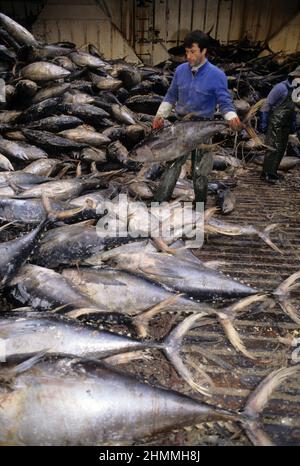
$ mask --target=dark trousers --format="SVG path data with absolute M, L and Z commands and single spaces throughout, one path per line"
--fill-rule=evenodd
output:
M 202 202 L 206 203 L 208 184 L 208 178 L 213 166 L 213 162 L 212 153 L 206 149 L 196 149 L 191 153 L 192 163 L 192 175 L 195 197 L 195 202 Z M 160 202 L 169 201 L 171 197 L 177 181 L 180 174 L 182 165 L 186 162 L 190 154 L 187 154 L 169 163 L 161 178 L 159 186 L 154 194 L 154 201 Z
M 293 89 L 289 89 L 286 97 L 271 113 L 269 120 L 268 128 L 266 138 L 266 144 L 273 147 L 274 151 L 267 151 L 264 158 L 263 168 L 263 172 L 269 174 L 276 175 L 281 161 L 284 155 L 287 146 L 289 134 L 292 125 L 292 121 L 295 105 L 292 99 L 292 95 Z
M 275 149 L 272 151 L 267 151 L 264 158 L 263 169 L 264 173 L 272 174 L 276 175 L 281 161 L 284 155 L 288 142 L 290 127 L 286 127 L 283 122 L 282 126 L 277 127 L 273 125 L 269 125 L 266 140 L 267 145 L 269 145 Z

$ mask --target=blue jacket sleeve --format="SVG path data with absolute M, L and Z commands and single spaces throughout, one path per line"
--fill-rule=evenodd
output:
M 229 92 L 228 88 L 228 84 L 226 75 L 222 72 L 219 76 L 216 83 L 215 93 L 216 95 L 216 101 L 220 108 L 221 114 L 225 114 L 230 111 L 234 111 L 235 112 L 236 110 L 233 104 L 232 98 Z
M 275 107 L 280 104 L 287 95 L 288 91 L 286 87 L 283 83 L 278 83 L 280 84 L 275 85 L 271 91 L 270 92 L 262 109 L 262 111 L 264 111 L 268 112 L 274 107 Z
M 176 103 L 178 99 L 178 92 L 177 75 L 176 70 L 173 79 L 169 88 L 163 100 L 165 102 L 167 102 L 173 105 L 176 104 Z

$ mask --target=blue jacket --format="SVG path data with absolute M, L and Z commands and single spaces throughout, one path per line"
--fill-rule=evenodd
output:
M 276 84 L 270 92 L 267 98 L 265 103 L 262 108 L 262 111 L 267 112 L 268 112 L 273 109 L 281 103 L 285 99 L 288 94 L 288 88 L 292 87 L 288 80 L 286 80 L 277 84 Z
M 275 85 L 267 97 L 266 101 L 261 109 L 260 120 L 260 131 L 264 133 L 267 131 L 268 124 L 270 111 L 274 110 L 287 97 L 288 93 L 288 89 L 292 87 L 288 80 L 285 80 Z M 296 118 L 296 113 L 294 112 L 292 119 L 292 123 L 291 132 L 296 132 L 297 127 Z
M 183 116 L 189 113 L 194 113 L 199 116 L 207 118 L 213 118 L 217 103 L 222 113 L 224 114 L 230 111 L 235 111 L 231 96 L 228 90 L 227 78 L 224 72 L 212 64 L 207 60 L 204 65 L 199 68 L 194 77 L 189 63 L 185 63 L 177 67 L 175 73 L 174 77 L 166 95 L 164 101 L 172 104 L 176 104 L 176 112 L 178 116 Z

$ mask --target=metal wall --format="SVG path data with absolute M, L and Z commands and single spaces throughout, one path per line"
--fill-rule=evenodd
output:
M 274 51 L 294 52 L 300 49 L 300 0 L 242 0 L 101 0 L 25 1 L 0 1 L 0 10 L 23 23 L 31 24 L 38 17 L 34 29 L 42 33 L 46 40 L 71 40 L 72 36 L 79 46 L 84 45 L 85 40 L 94 41 L 109 59 L 126 55 L 128 51 L 127 42 L 146 63 L 157 63 L 167 58 L 167 49 L 181 43 L 186 33 L 192 29 L 201 29 L 207 32 L 211 30 L 211 36 L 225 43 L 245 37 L 255 40 L 267 40 Z M 122 41 L 122 35 L 126 41 Z
M 131 62 L 138 63 L 139 59 L 131 46 L 125 38 L 117 25 L 112 21 L 114 16 L 120 25 L 121 17 L 121 12 L 117 10 L 112 10 L 112 18 L 109 10 L 102 6 L 102 2 L 98 2 L 93 0 L 48 0 L 33 25 L 32 30 L 35 36 L 42 41 L 53 42 L 70 41 L 74 43 L 80 48 L 84 48 L 90 43 L 94 44 L 105 57 L 114 59 L 126 57 Z M 118 1 L 114 6 L 118 7 Z
M 238 40 L 246 36 L 255 41 L 263 41 L 268 40 L 274 51 L 282 50 L 289 53 L 300 50 L 300 0 L 294 0 L 254 0 L 250 1 L 246 0 L 123 0 L 123 4 L 126 4 L 134 20 L 134 46 L 138 54 L 147 61 L 152 57 L 154 63 L 166 58 L 166 50 L 181 43 L 186 33 L 193 29 L 200 29 L 210 33 L 212 37 L 218 39 L 222 43 Z M 128 41 L 132 39 L 127 36 Z

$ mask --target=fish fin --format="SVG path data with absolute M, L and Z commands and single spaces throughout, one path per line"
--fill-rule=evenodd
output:
M 275 446 L 275 444 L 270 437 L 265 431 L 263 428 L 262 423 L 258 420 L 253 420 L 247 419 L 249 420 L 241 420 L 241 424 L 242 424 L 245 430 L 248 437 L 251 441 L 254 446 Z
M 245 356 L 252 360 L 256 359 L 256 357 L 250 353 L 249 353 L 241 339 L 238 334 L 231 321 L 228 317 L 224 316 L 221 316 L 221 313 L 218 313 L 219 321 L 224 330 L 225 333 L 229 340 L 233 346 L 237 351 L 242 353 Z
M 300 279 L 300 270 L 290 276 L 285 280 L 274 290 L 273 294 L 277 299 L 279 304 L 282 309 L 295 323 L 300 324 L 300 314 L 290 301 L 288 296 L 291 291 L 298 288 L 300 284 L 296 282 Z
M 14 312 L 30 312 L 32 311 L 32 307 L 30 306 L 23 306 L 25 307 L 15 308 L 10 310 L 9 313 Z
M 70 167 L 70 165 L 67 165 L 61 169 L 59 173 L 58 173 L 54 179 L 57 180 L 59 180 L 63 178 L 65 174 L 69 171 Z
M 179 248 L 170 248 L 165 242 L 162 238 L 154 237 L 152 240 L 158 251 L 166 252 L 166 253 L 174 255 L 174 254 L 178 254 L 183 250 L 188 249 L 188 246 L 183 246 Z
M 190 386 L 190 387 L 206 396 L 211 396 L 209 389 L 202 385 L 197 384 L 193 379 L 192 375 L 189 370 L 183 362 L 180 353 L 180 348 L 183 338 L 186 334 L 194 325 L 195 322 L 208 314 L 205 312 L 200 313 L 193 314 L 186 318 L 173 329 L 163 342 L 164 346 L 163 351 L 166 356 L 178 373 Z M 206 374 L 204 370 L 199 367 L 197 369 L 208 385 L 213 386 L 213 380 Z
M 17 195 L 21 194 L 25 191 L 27 191 L 16 184 L 16 183 L 11 180 L 7 179 L 7 184 L 10 188 L 14 189 L 13 190 L 16 194 Z
M 96 163 L 94 160 L 91 164 L 90 169 L 91 174 L 95 174 L 96 173 L 98 174 L 99 172 L 97 168 Z
M 249 296 L 246 297 L 241 299 L 237 302 L 233 304 L 222 310 L 227 316 L 228 317 L 234 318 L 236 313 L 242 311 L 251 304 L 268 299 L 268 295 L 261 293 L 257 293 L 257 294 Z
M 13 220 L 12 222 L 10 222 L 1 226 L 0 229 L 0 231 L 2 231 L 15 223 Z
M 281 308 L 293 321 L 299 325 L 300 325 L 300 314 L 292 303 L 287 299 L 282 299 L 278 301 Z
M 300 286 L 300 283 L 297 285 L 295 283 L 299 278 L 300 280 L 300 271 L 298 271 L 291 275 L 286 279 L 274 290 L 273 295 L 278 296 L 286 296 L 290 291 L 296 287 L 296 286 Z
M 248 436 L 254 445 L 262 446 L 273 445 L 272 441 L 269 437 L 263 430 L 259 421 L 259 416 L 269 401 L 275 389 L 286 380 L 295 375 L 300 369 L 300 364 L 294 366 L 285 368 L 278 369 L 272 372 L 265 378 L 261 382 L 251 394 L 248 399 L 244 410 L 242 414 L 244 418 L 241 422 L 246 431 Z
M 51 167 L 47 172 L 45 175 L 46 177 L 50 177 L 52 172 L 53 172 L 54 167 Z
M 171 305 L 173 303 L 183 295 L 180 294 L 175 294 L 160 302 L 151 308 L 146 310 L 134 317 L 133 317 L 132 321 L 140 337 L 145 338 L 148 334 L 148 324 L 151 318 L 160 313 L 165 309 L 169 308 Z
M 101 284 L 108 286 L 122 286 L 127 287 L 127 284 L 121 280 L 112 278 L 105 277 L 101 277 Z
M 47 348 L 37 353 L 33 356 L 12 368 L 7 371 L 5 378 L 12 378 L 15 376 L 25 372 L 30 369 L 36 364 L 40 361 L 42 360 L 45 355 L 49 350 L 49 348 Z
M 258 236 L 269 246 L 274 250 L 280 254 L 284 254 L 283 253 L 274 243 L 270 238 L 269 233 L 278 227 L 279 227 L 279 224 L 270 224 L 272 225 L 268 225 L 262 232 L 258 230 L 257 231 Z
M 152 357 L 147 354 L 145 349 L 137 351 L 123 353 L 103 358 L 103 362 L 114 365 L 121 364 L 127 364 L 135 360 L 139 360 L 152 359 Z
M 209 261 L 203 262 L 203 265 L 208 268 L 215 270 L 217 270 L 222 267 L 226 265 L 226 261 L 220 261 L 216 260 L 214 261 Z
M 153 266 L 154 267 L 148 266 L 144 266 L 143 269 L 144 272 L 148 275 L 148 274 L 154 277 L 161 277 L 166 276 L 170 278 L 179 279 L 177 280 L 184 278 L 175 272 L 176 271 L 173 272 L 169 269 L 167 268 L 159 267 L 159 271 L 158 268 Z
M 81 177 L 82 175 L 81 163 L 80 161 L 77 165 L 76 170 L 76 177 Z
M 256 357 L 250 353 L 249 353 L 233 325 L 233 321 L 236 313 L 241 311 L 251 304 L 257 302 L 262 301 L 268 298 L 267 295 L 261 294 L 256 294 L 242 299 L 230 306 L 224 309 L 219 310 L 215 310 L 215 314 L 217 315 L 219 322 L 223 328 L 226 335 L 231 343 L 235 349 L 243 354 L 247 357 L 251 359 L 256 359 Z
M 65 315 L 71 318 L 73 318 L 75 319 L 81 316 L 86 315 L 98 313 L 102 313 L 104 314 L 108 313 L 104 310 L 103 310 L 96 308 L 91 307 L 87 308 L 77 308 L 66 312 Z M 54 310 L 57 311 L 57 309 Z
M 205 358 L 214 362 L 219 366 L 225 369 L 229 370 L 233 370 L 233 366 L 218 356 L 215 355 L 210 353 L 210 351 L 198 347 L 197 349 L 197 353 L 198 352 L 204 356 Z
M 50 199 L 44 194 L 42 194 L 41 198 L 43 206 L 47 215 L 48 220 L 53 220 L 66 219 L 72 217 L 77 214 L 83 211 L 85 207 L 76 207 L 72 209 L 67 209 L 69 210 L 59 212 L 52 209 Z
M 213 208 L 206 209 L 204 212 L 204 222 L 207 222 L 212 217 L 213 217 L 216 212 L 220 211 L 221 210 L 217 207 L 213 207 Z
M 36 364 L 40 361 L 42 360 L 45 355 L 49 350 L 49 348 L 42 350 L 33 356 L 15 367 L 14 370 L 15 373 L 18 374 L 22 373 L 30 369 Z

